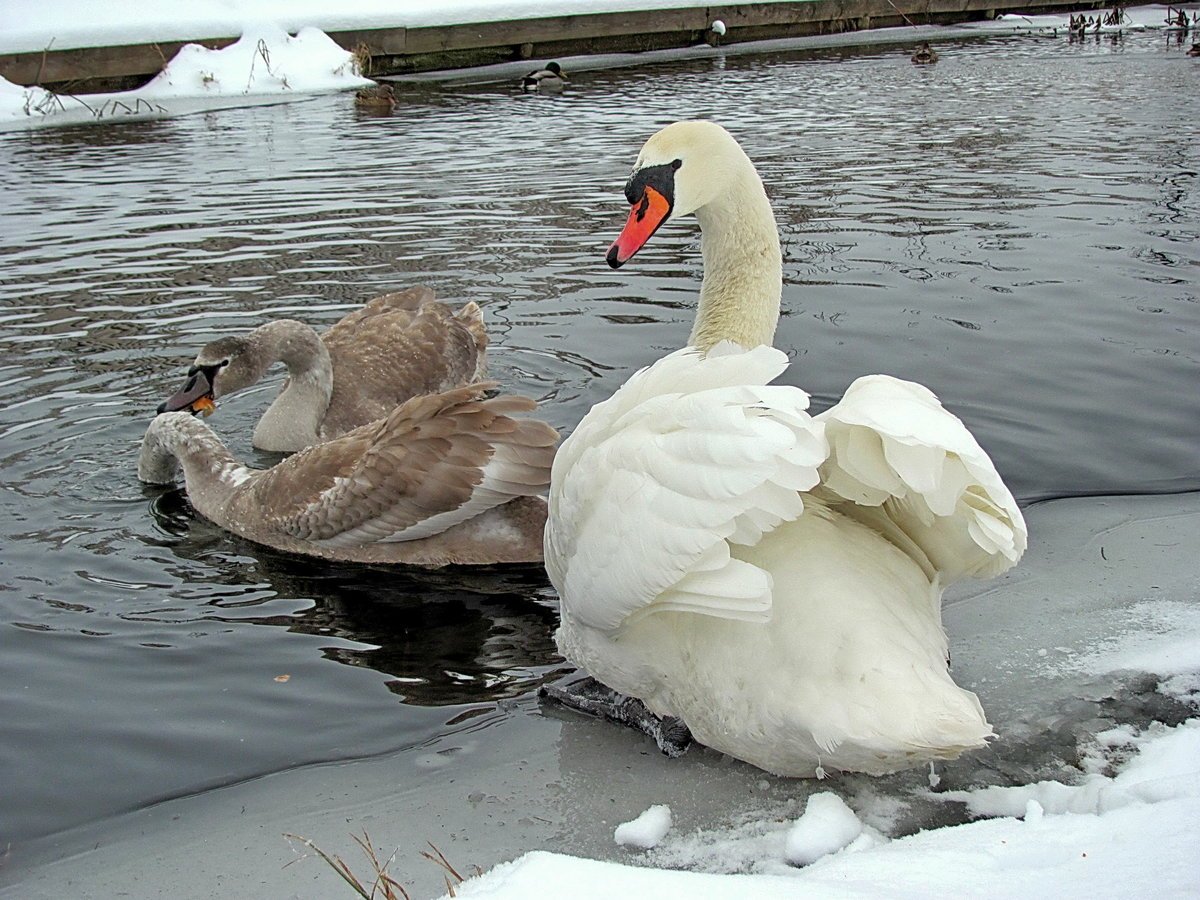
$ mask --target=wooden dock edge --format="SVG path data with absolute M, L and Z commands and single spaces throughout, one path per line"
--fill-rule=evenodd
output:
M 997 0 L 802 0 L 791 2 L 555 16 L 532 19 L 414 28 L 399 27 L 329 33 L 331 38 L 367 63 L 366 74 L 376 76 L 471 67 L 524 59 L 539 60 L 593 54 L 683 48 L 717 40 L 708 28 L 715 19 L 725 22 L 727 32 L 718 39 L 723 45 L 914 24 L 947 24 L 991 18 L 1005 12 L 1039 13 L 1102 8 L 1110 4 L 1083 0 L 1036 0 L 1035 5 Z M 148 81 L 188 42 L 216 49 L 235 42 L 236 35 L 161 43 L 0 54 L 0 76 L 19 85 L 40 85 L 59 92 L 78 93 L 132 89 Z

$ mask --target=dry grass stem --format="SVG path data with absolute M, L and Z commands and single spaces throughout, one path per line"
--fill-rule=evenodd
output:
M 364 900 L 374 900 L 377 896 L 385 900 L 411 900 L 410 896 L 403 886 L 388 874 L 387 869 L 395 859 L 397 851 L 394 851 L 386 861 L 381 863 L 370 841 L 369 836 L 364 829 L 361 837 L 355 834 L 353 838 L 363 851 L 376 875 L 368 888 L 354 873 L 341 857 L 329 854 L 310 840 L 301 836 L 289 833 L 283 834 L 286 839 L 299 841 L 314 852 L 328 865 Z M 289 865 L 307 857 L 302 856 L 286 864 Z
M 359 75 L 365 77 L 369 76 L 372 68 L 372 56 L 369 46 L 364 42 L 360 42 L 351 50 L 354 66 Z
M 456 886 L 464 881 L 463 876 L 453 867 L 440 850 L 431 842 L 426 842 L 433 852 L 421 851 L 421 855 L 437 864 L 445 870 L 444 879 L 448 894 L 451 898 L 456 896 Z M 451 876 L 455 879 L 452 883 Z

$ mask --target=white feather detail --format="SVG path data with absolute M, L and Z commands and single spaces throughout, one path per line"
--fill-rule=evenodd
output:
M 942 407 L 936 396 L 923 386 L 884 375 L 872 375 L 855 380 L 838 404 L 816 417 L 825 424 L 832 451 L 822 470 L 822 483 L 827 490 L 851 502 L 866 506 L 879 506 L 922 551 L 947 584 L 965 575 L 984 577 L 999 574 L 1017 561 L 1027 545 L 1027 531 L 1020 511 L 989 458 L 960 420 Z
M 722 618 L 761 621 L 770 615 L 771 577 L 756 566 L 730 557 L 730 543 L 748 544 L 804 510 L 800 492 L 817 484 L 817 468 L 829 453 L 822 427 L 807 413 L 808 395 L 795 388 L 765 385 L 786 367 L 786 355 L 765 345 L 748 351 L 723 343 L 704 356 L 691 347 L 671 354 L 637 373 L 606 402 L 596 405 L 558 452 L 552 478 L 552 520 L 547 529 L 546 562 L 553 581 L 565 595 L 575 598 L 569 614 L 587 626 L 613 632 L 652 613 L 683 610 Z

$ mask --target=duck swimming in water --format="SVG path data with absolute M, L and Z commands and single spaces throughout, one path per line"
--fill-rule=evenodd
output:
M 914 64 L 932 64 L 937 62 L 938 56 L 936 52 L 931 48 L 927 42 L 923 42 L 913 54 L 911 59 Z
M 390 112 L 394 110 L 397 104 L 393 86 L 385 83 L 362 89 L 356 92 L 355 99 L 355 105 L 362 109 L 379 112 Z
M 544 68 L 531 72 L 523 77 L 521 83 L 522 90 L 527 93 L 556 93 L 562 91 L 569 80 L 557 62 L 550 62 Z

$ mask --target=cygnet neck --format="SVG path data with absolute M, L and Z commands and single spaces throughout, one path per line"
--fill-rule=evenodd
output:
M 333 390 L 333 366 L 328 351 L 313 328 L 294 320 L 277 320 L 256 329 L 256 338 L 273 360 L 281 361 L 288 369 L 288 378 L 279 395 L 263 415 L 255 429 L 252 443 L 262 449 L 283 452 L 295 451 L 317 443 Z

